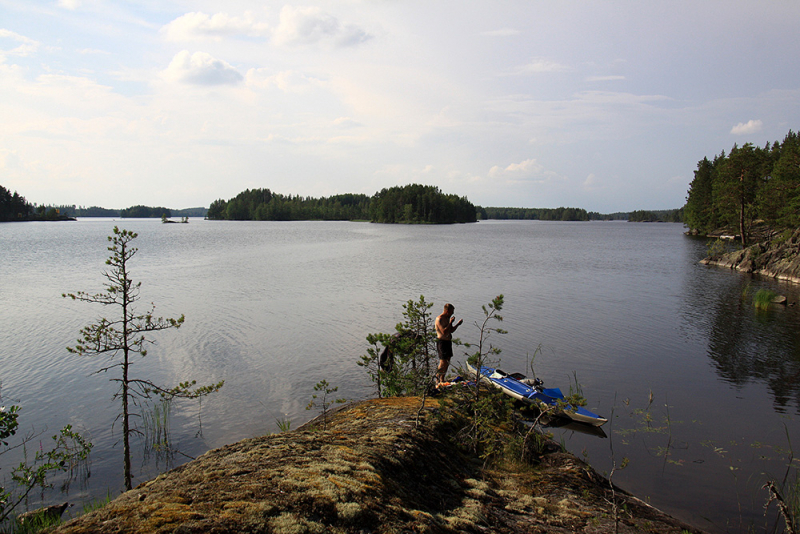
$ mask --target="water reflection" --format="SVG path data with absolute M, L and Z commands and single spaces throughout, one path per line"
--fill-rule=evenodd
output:
M 175 449 L 192 456 L 240 439 L 278 430 L 276 420 L 291 420 L 294 428 L 311 415 L 304 409 L 316 383 L 325 378 L 352 400 L 375 394 L 357 360 L 366 350 L 365 335 L 370 332 L 392 332 L 404 302 L 421 294 L 437 305 L 452 301 L 466 323 L 459 333 L 465 341 L 474 341 L 471 322 L 480 312 L 480 306 L 499 292 L 507 296 L 502 361 L 507 370 L 526 371 L 529 356 L 541 345 L 535 371 L 547 380 L 564 384 L 576 370 L 594 411 L 614 418 L 605 429 L 607 440 L 561 428 L 569 449 L 588 458 L 599 471 L 609 471 L 609 445 L 632 460 L 629 467 L 614 477 L 628 489 L 692 522 L 713 508 L 718 525 L 734 514 L 761 518 L 763 501 L 742 512 L 738 495 L 731 495 L 731 465 L 743 481 L 767 470 L 750 462 L 754 440 L 785 446 L 784 421 L 800 407 L 798 352 L 800 331 L 797 307 L 758 313 L 740 298 L 745 283 L 779 289 L 796 302 L 798 289 L 700 264 L 706 241 L 686 238 L 680 225 L 639 225 L 620 223 L 493 222 L 447 227 L 416 227 L 342 223 L 238 223 L 203 221 L 188 225 L 161 225 L 159 221 L 125 221 L 125 227 L 140 233 L 136 275 L 166 315 L 186 314 L 187 322 L 175 336 L 161 336 L 140 370 L 158 381 L 177 382 L 189 374 L 204 382 L 230 381 L 220 394 L 202 405 L 203 435 L 197 437 L 199 405 L 173 405 L 167 445 L 145 458 L 137 446 L 137 483 L 156 476 L 162 467 L 184 463 L 186 457 L 158 455 Z M 0 280 L 15 280 L 0 287 L 0 305 L 0 378 L 16 394 L 36 427 L 59 428 L 66 419 L 94 441 L 91 499 L 121 486 L 120 449 L 112 384 L 92 375 L 97 362 L 67 357 L 64 347 L 73 342 L 79 329 L 95 319 L 95 311 L 72 306 L 59 297 L 63 291 L 96 287 L 106 253 L 106 237 L 115 222 L 83 221 L 68 225 L 0 226 Z M 651 410 L 657 421 L 671 415 L 670 435 L 645 429 L 622 399 L 639 407 L 652 391 L 657 398 Z M 699 444 L 711 440 L 725 448 L 726 458 Z M 668 450 L 672 464 L 653 451 Z M 788 426 L 793 442 L 800 440 L 794 427 Z M 623 430 L 635 431 L 630 440 L 618 433 Z M 44 256 L 62 258 L 58 263 L 42 261 Z
M 800 337 L 800 330 L 792 327 L 797 315 L 795 310 L 775 306 L 765 311 L 757 310 L 744 291 L 745 285 L 741 283 L 730 286 L 720 294 L 712 309 L 712 317 L 708 335 L 709 342 L 708 355 L 720 377 L 731 384 L 742 386 L 752 381 L 760 381 L 766 384 L 773 398 L 776 411 L 784 413 L 793 406 L 796 413 L 800 413 Z M 785 331 L 785 335 L 775 336 L 776 331 Z
M 725 268 L 697 265 L 698 261 L 705 256 L 706 239 L 685 237 L 685 243 L 688 257 L 694 266 L 686 270 L 682 333 L 693 342 L 707 344 L 706 354 L 719 379 L 740 389 L 753 382 L 766 385 L 777 413 L 800 413 L 800 310 L 795 306 L 772 305 L 768 310 L 757 310 L 751 298 L 759 289 L 769 289 L 786 295 L 791 303 L 797 303 L 799 290 L 796 286 L 768 278 L 742 273 Z

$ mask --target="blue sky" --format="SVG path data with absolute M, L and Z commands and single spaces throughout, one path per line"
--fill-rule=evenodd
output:
M 799 1 L 498 1 L 486 2 L 387 0 L 288 3 L 265 0 L 131 0 L 0 0 L 0 184 L 33 202 L 121 207 L 142 204 L 182 208 L 208 205 L 217 198 L 229 199 L 246 188 L 269 188 L 278 193 L 319 197 L 342 193 L 373 193 L 385 187 L 415 183 L 434 185 L 484 206 L 550 207 L 571 206 L 602 212 L 681 207 L 698 160 L 747 141 L 762 146 L 800 128 Z

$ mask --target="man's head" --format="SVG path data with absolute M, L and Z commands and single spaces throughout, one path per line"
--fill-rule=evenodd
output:
M 444 313 L 451 315 L 454 313 L 454 307 L 452 304 L 448 303 L 444 305 Z

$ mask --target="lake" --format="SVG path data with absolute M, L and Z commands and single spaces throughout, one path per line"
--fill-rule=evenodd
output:
M 225 380 L 224 389 L 201 402 L 174 402 L 170 426 L 172 445 L 182 452 L 170 457 L 135 446 L 134 485 L 223 444 L 278 430 L 278 421 L 290 420 L 293 429 L 317 414 L 306 410 L 315 384 L 324 379 L 339 390 L 335 395 L 353 400 L 374 396 L 375 388 L 357 361 L 367 351 L 366 334 L 393 331 L 407 301 L 424 295 L 437 315 L 445 301 L 455 304 L 455 316 L 464 320 L 457 337 L 466 342 L 476 341 L 482 305 L 501 292 L 505 297 L 503 335 L 492 340 L 502 351 L 498 368 L 530 374 L 529 361 L 548 387 L 567 389 L 577 380 L 592 410 L 609 418 L 604 438 L 568 429 L 551 429 L 555 438 L 602 473 L 612 472 L 617 484 L 664 511 L 711 532 L 761 531 L 776 518 L 762 515 L 768 495 L 761 487 L 768 478 L 784 479 L 793 444 L 800 444 L 800 311 L 796 305 L 757 312 L 747 294 L 766 287 L 798 302 L 798 286 L 698 264 L 705 251 L 705 240 L 684 236 L 682 225 L 593 222 L 485 221 L 470 225 L 414 226 L 343 222 L 242 222 L 191 220 L 189 224 L 163 224 L 158 220 L 81 219 L 77 222 L 0 224 L 0 377 L 4 404 L 20 403 L 22 432 L 43 432 L 42 441 L 68 422 L 94 442 L 89 477 L 73 482 L 66 501 L 82 503 L 117 494 L 123 488 L 120 427 L 111 374 L 92 374 L 109 361 L 68 354 L 82 328 L 111 310 L 62 298 L 62 292 L 100 292 L 109 236 L 114 225 L 140 233 L 133 243 L 139 250 L 130 265 L 134 280 L 142 282 L 140 312 L 154 301 L 157 315 L 187 318 L 182 328 L 153 334 L 148 356 L 136 361 L 132 372 L 168 385 L 193 377 L 201 384 Z M 12 454 L 2 456 L 2 476 L 8 476 Z M 38 497 L 47 501 L 64 501 L 54 490 Z

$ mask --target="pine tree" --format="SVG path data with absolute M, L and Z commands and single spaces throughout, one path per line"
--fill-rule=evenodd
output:
M 207 386 L 195 387 L 196 381 L 188 381 L 171 388 L 159 386 L 149 380 L 132 377 L 130 373 L 133 356 L 137 354 L 143 357 L 147 354 L 146 345 L 152 343 L 145 334 L 180 327 L 184 321 L 184 316 L 173 318 L 154 317 L 154 304 L 147 313 L 136 313 L 135 304 L 139 299 L 141 282 L 134 283 L 130 276 L 128 263 L 138 251 L 129 244 L 138 234 L 114 226 L 113 235 L 107 238 L 113 244 L 107 248 L 112 253 L 105 263 L 111 268 L 103 274 L 107 281 L 104 292 L 93 294 L 82 292 L 63 294 L 65 298 L 112 307 L 120 313 L 116 318 L 108 319 L 104 318 L 83 328 L 76 345 L 66 349 L 71 353 L 83 356 L 108 356 L 113 362 L 100 368 L 96 373 L 104 373 L 117 368 L 121 376 L 110 380 L 119 383 L 119 390 L 114 397 L 121 400 L 121 409 L 124 473 L 125 490 L 132 489 L 130 437 L 139 431 L 131 423 L 136 399 L 144 399 L 156 394 L 166 399 L 181 398 L 198 398 L 219 390 L 224 382 Z

